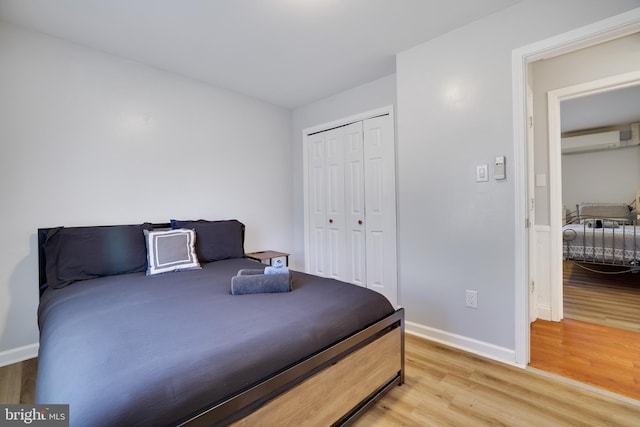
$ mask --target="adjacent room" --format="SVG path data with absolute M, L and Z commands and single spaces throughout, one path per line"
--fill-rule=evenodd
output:
M 287 0 L 188 0 L 177 2 L 146 0 L 0 0 L 0 219 L 6 226 L 0 249 L 0 405 L 14 411 L 55 406 L 72 426 L 113 425 L 558 425 L 636 425 L 640 415 L 640 383 L 631 381 L 632 394 L 544 367 L 532 367 L 537 324 L 562 325 L 579 319 L 561 278 L 600 287 L 598 276 L 578 267 L 594 264 L 563 255 L 563 228 L 575 206 L 585 202 L 628 205 L 630 216 L 579 217 L 576 225 L 596 224 L 598 230 L 636 229 L 640 167 L 634 130 L 640 115 L 586 125 L 549 113 L 571 105 L 577 87 L 616 78 L 619 86 L 640 79 L 640 0 L 457 0 L 453 1 Z M 617 132 L 621 149 L 562 155 L 559 140 L 594 131 Z M 629 383 L 591 361 L 585 371 L 599 370 L 610 384 Z M 640 354 L 617 360 L 639 379 Z M 627 273 L 624 285 L 629 292 L 640 292 L 640 273 Z M 593 294 L 579 297 L 583 308 L 600 304 Z M 593 155 L 615 157 L 605 169 Z M 609 104 L 598 104 L 595 114 L 613 111 Z M 624 267 L 635 270 L 633 254 Z M 637 91 L 626 95 L 637 106 Z
M 640 236 L 632 224 L 637 223 L 640 174 L 640 108 L 637 101 L 640 97 L 640 84 L 634 84 L 624 88 L 601 90 L 595 94 L 562 101 L 560 111 L 562 137 L 560 146 L 562 173 L 561 191 L 565 214 L 562 229 L 563 251 L 563 281 L 551 292 L 562 292 L 563 320 L 554 323 L 543 317 L 532 323 L 531 366 L 587 383 L 636 399 L 640 397 L 640 390 L 637 386 L 639 373 L 633 364 L 639 358 L 636 343 L 640 341 L 640 311 L 636 309 L 640 300 Z

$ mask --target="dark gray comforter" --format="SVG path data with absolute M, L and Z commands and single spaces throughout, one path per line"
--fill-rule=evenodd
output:
M 39 309 L 40 345 L 36 398 L 37 403 L 51 404 L 60 403 L 70 404 L 71 426 L 171 425 L 245 388 L 392 313 L 394 309 L 385 298 L 375 292 L 350 284 L 293 272 L 293 292 L 268 294 L 230 295 L 230 279 L 240 268 L 255 268 L 258 264 L 246 259 L 232 259 L 204 264 L 203 269 L 148 277 L 141 273 L 105 277 L 75 283 L 65 288 L 45 291 Z

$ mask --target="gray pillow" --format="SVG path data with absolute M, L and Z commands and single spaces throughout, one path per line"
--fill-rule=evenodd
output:
M 203 220 L 191 221 L 171 220 L 171 225 L 173 229 L 181 228 L 194 229 L 196 233 L 196 252 L 200 262 L 208 262 L 226 259 L 237 258 L 242 258 L 245 256 L 244 247 L 245 225 L 237 220 L 229 220 L 211 221 Z
M 195 252 L 195 244 L 196 236 L 194 230 L 184 229 L 175 229 L 177 230 L 155 231 L 151 231 L 145 230 L 144 233 L 147 246 L 147 275 L 153 275 L 167 272 L 197 269 L 201 268 Z
M 153 229 L 150 223 L 136 225 L 128 225 L 81 227 L 56 227 L 48 230 L 44 246 L 46 277 L 48 286 L 54 288 L 61 288 L 75 282 L 99 277 L 139 272 L 145 272 L 147 261 L 143 231 Z

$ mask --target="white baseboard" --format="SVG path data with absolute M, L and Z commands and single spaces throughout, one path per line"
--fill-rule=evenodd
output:
M 538 304 L 536 307 L 537 318 L 541 319 L 542 320 L 551 321 L 551 307 L 548 305 L 544 305 Z
M 410 321 L 405 321 L 405 332 L 430 340 L 438 342 L 458 349 L 485 357 L 504 363 L 522 368 L 526 368 L 526 365 L 522 365 L 515 362 L 516 359 L 515 350 L 502 347 L 437 329 L 418 324 Z
M 39 343 L 34 344 L 28 345 L 0 352 L 0 367 L 9 365 L 15 363 L 21 362 L 38 356 Z

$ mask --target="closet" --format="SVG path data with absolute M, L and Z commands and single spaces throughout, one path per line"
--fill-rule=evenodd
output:
M 306 193 L 307 206 L 306 243 L 306 269 L 309 273 L 337 279 L 376 290 L 386 296 L 392 304 L 397 305 L 396 211 L 395 151 L 393 119 L 389 112 L 381 115 L 351 122 L 325 130 L 308 133 L 306 139 L 307 182 Z

